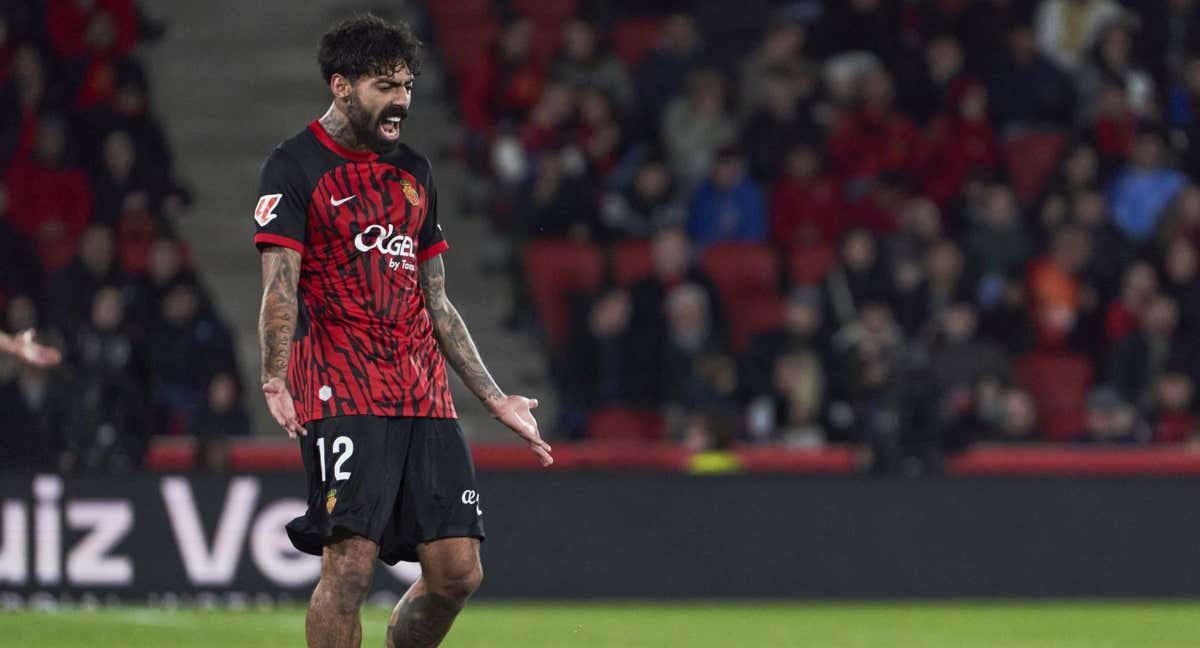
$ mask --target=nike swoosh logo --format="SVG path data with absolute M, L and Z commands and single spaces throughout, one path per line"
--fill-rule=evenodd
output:
M 335 207 L 343 204 L 347 202 L 356 198 L 356 195 L 352 195 L 346 198 L 338 199 L 334 199 L 331 195 L 331 205 Z

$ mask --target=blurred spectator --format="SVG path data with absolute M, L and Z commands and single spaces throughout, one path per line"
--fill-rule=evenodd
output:
M 579 101 L 579 144 L 587 164 L 590 177 L 599 180 L 604 179 L 616 165 L 622 152 L 623 136 L 622 127 L 618 121 L 610 98 L 600 87 L 590 86 L 580 90 Z
M 538 99 L 545 73 L 538 61 L 532 54 L 533 22 L 528 17 L 517 16 L 505 25 L 492 55 L 481 58 L 468 72 L 460 93 L 459 103 L 461 116 L 468 129 L 480 136 L 487 136 L 497 124 L 515 123 L 525 116 Z
M 745 160 L 740 151 L 735 149 L 726 149 L 719 153 L 715 161 L 710 178 L 698 186 L 691 198 L 687 223 L 687 229 L 694 243 L 701 248 L 719 243 L 732 242 L 763 243 L 767 238 L 767 217 L 765 201 L 761 189 L 747 173 Z
M 83 405 L 84 417 L 80 424 L 67 432 L 63 465 L 72 469 L 123 471 L 138 465 L 148 443 L 147 427 L 145 418 L 144 369 L 138 350 L 126 332 L 124 295 L 116 286 L 104 286 L 94 293 L 89 321 L 78 333 L 76 345 L 82 388 L 79 397 Z
M 751 438 L 760 441 L 781 440 L 790 445 L 814 446 L 824 444 L 825 432 L 822 426 L 827 398 L 824 369 L 817 353 L 811 350 L 800 348 L 783 353 L 774 364 L 768 393 L 754 399 L 747 409 L 747 428 Z
M 221 372 L 213 375 L 208 385 L 204 403 L 196 417 L 191 422 L 188 429 L 189 435 L 199 440 L 214 440 L 229 437 L 244 437 L 250 435 L 250 421 L 238 395 L 238 382 L 231 373 Z
M 667 337 L 668 325 L 665 301 L 672 288 L 685 284 L 700 286 L 707 296 L 708 316 L 717 335 L 723 337 L 726 330 L 724 313 L 720 310 L 713 283 L 695 263 L 690 242 L 685 232 L 678 228 L 668 228 L 656 234 L 652 242 L 653 270 L 652 275 L 635 283 L 630 289 L 632 301 L 632 322 L 630 327 L 635 337 L 631 340 L 633 356 L 645 362 L 658 363 L 662 356 L 663 342 Z M 645 403 L 659 404 L 665 396 L 659 377 L 664 372 L 660 367 L 646 370 L 628 390 Z
M 893 108 L 894 86 L 891 77 L 885 70 L 877 68 L 867 72 L 861 83 L 861 102 L 857 109 L 840 117 L 830 134 L 827 144 L 832 169 L 842 178 L 848 181 L 869 179 L 884 172 L 907 170 L 912 163 L 918 139 L 918 133 L 912 121 Z
M 746 121 L 740 139 L 748 154 L 751 175 L 759 182 L 769 182 L 780 172 L 785 157 L 796 143 L 814 140 L 815 127 L 802 101 L 803 93 L 811 93 L 813 80 L 793 67 L 782 63 L 762 71 L 761 96 Z
M 1196 440 L 1200 429 L 1200 422 L 1194 412 L 1194 382 L 1187 374 L 1179 372 L 1170 372 L 1163 375 L 1156 384 L 1155 405 L 1150 422 L 1153 430 L 1153 442 L 1158 443 L 1175 443 Z
M 1077 74 L 1077 90 L 1080 112 L 1077 118 L 1082 125 L 1094 120 L 1094 108 L 1105 85 L 1109 84 L 1124 89 L 1130 110 L 1140 118 L 1152 117 L 1155 102 L 1153 82 L 1148 74 L 1134 64 L 1131 27 L 1121 21 L 1113 21 L 1102 28 L 1092 54 Z
M 1039 48 L 1059 66 L 1073 72 L 1082 61 L 1086 53 L 1092 46 L 1102 28 L 1111 21 L 1121 16 L 1121 8 L 1111 0 L 1042 0 L 1035 15 L 1035 25 Z
M 650 137 L 658 134 L 658 119 L 672 99 L 682 91 L 689 74 L 699 61 L 702 43 L 700 34 L 694 18 L 687 13 L 672 13 L 664 18 L 659 44 L 646 55 L 638 66 L 635 74 L 637 93 L 643 114 L 643 119 L 649 122 Z
M 41 261 L 48 271 L 54 271 L 66 264 L 74 253 L 79 236 L 91 217 L 93 200 L 86 175 L 80 170 L 69 165 L 67 161 L 67 132 L 64 120 L 57 117 L 44 117 L 40 119 L 32 158 L 27 160 L 17 159 L 6 174 L 5 181 L 9 190 L 9 214 L 16 229 L 33 239 Z
M 1130 154 L 1138 128 L 1137 117 L 1130 107 L 1124 88 L 1110 83 L 1103 86 L 1096 102 L 1096 117 L 1092 126 L 1092 138 L 1106 166 L 1113 166 L 1122 162 L 1126 156 Z
M 750 115 L 769 101 L 766 96 L 769 91 L 767 87 L 771 82 L 771 77 L 781 75 L 787 78 L 794 78 L 800 75 L 805 67 L 805 46 L 807 38 L 807 26 L 795 20 L 785 20 L 778 22 L 772 22 L 766 26 L 766 33 L 762 36 L 760 45 L 746 56 L 739 66 L 738 111 L 742 116 Z
M 595 26 L 580 18 L 571 18 L 562 27 L 562 49 L 551 65 L 551 77 L 576 89 L 594 87 L 599 89 L 623 111 L 629 111 L 634 105 L 634 90 L 628 71 L 615 57 L 601 49 Z
M 1175 301 L 1179 308 L 1181 330 L 1192 332 L 1200 329 L 1200 278 L 1198 274 L 1198 259 L 1196 247 L 1190 242 L 1181 238 L 1175 238 L 1168 243 L 1163 264 L 1163 290 Z
M 163 429 L 170 433 L 182 433 L 199 410 L 212 375 L 219 371 L 231 371 L 234 367 L 232 342 L 229 331 L 203 304 L 199 286 L 192 281 L 181 280 L 167 291 L 161 303 L 160 311 L 150 325 L 146 342 L 147 363 L 150 371 L 150 401 Z
M 1194 370 L 1195 357 L 1191 342 L 1180 338 L 1178 334 L 1178 308 L 1174 301 L 1164 295 L 1157 295 L 1150 298 L 1145 306 L 1139 329 L 1129 334 L 1112 348 L 1109 369 L 1109 376 L 1114 387 L 1124 400 L 1142 411 L 1149 411 L 1153 406 L 1157 381 L 1167 372 L 1175 368 L 1188 368 Z
M 1009 372 L 1009 362 L 1002 348 L 990 341 L 978 338 L 976 334 L 977 320 L 975 311 L 969 303 L 959 302 L 944 310 L 940 318 L 941 328 L 931 350 L 931 371 L 942 393 L 953 399 L 961 399 L 969 402 L 975 381 L 982 376 L 1007 376 Z
M 1085 422 L 1085 435 L 1082 440 L 1086 443 L 1101 444 L 1133 444 L 1142 443 L 1148 440 L 1149 431 L 1143 421 L 1138 417 L 1137 410 L 1122 398 L 1118 391 L 1108 386 L 1101 386 L 1092 390 L 1087 399 Z
M 1037 420 L 1035 405 L 1031 396 L 1023 390 L 1013 388 L 1000 391 L 1000 396 L 997 400 L 998 410 L 985 410 L 992 425 L 992 435 L 989 440 L 1004 442 L 1018 442 L 1032 440 L 1035 436 Z
M 734 413 L 736 405 L 734 400 L 737 390 L 736 362 L 728 351 L 713 316 L 714 304 L 703 286 L 684 283 L 668 291 L 664 305 L 667 326 L 662 348 L 663 355 L 662 391 L 668 403 L 676 404 L 688 410 L 717 408 L 730 413 Z
M 717 151 L 733 142 L 736 135 L 736 124 L 728 111 L 726 91 L 727 81 L 723 74 L 714 68 L 702 68 L 689 73 L 687 92 L 671 101 L 662 114 L 661 133 L 670 166 L 675 177 L 685 189 L 690 190 L 708 174 Z
M 772 242 L 783 247 L 819 245 L 835 246 L 840 233 L 843 207 L 840 188 L 833 178 L 823 173 L 820 151 L 809 143 L 796 144 L 788 153 L 783 164 L 782 173 L 775 182 L 770 195 L 770 229 Z
M 1080 281 L 1079 275 L 1088 264 L 1091 256 L 1091 242 L 1085 230 L 1069 225 L 1060 227 L 1054 234 L 1048 254 L 1030 264 L 1027 278 L 1030 295 L 1030 315 L 1037 331 L 1040 344 L 1046 348 L 1054 348 L 1064 343 L 1076 324 L 1083 306 L 1084 288 Z
M 975 213 L 970 214 L 965 251 L 981 276 L 996 281 L 1012 275 L 1022 267 L 1031 255 L 1032 246 L 1023 224 L 1015 196 L 1010 188 L 1001 184 L 988 186 L 984 200 Z
M 1145 131 L 1137 136 L 1130 158 L 1130 164 L 1114 181 L 1110 191 L 1110 202 L 1115 224 L 1131 241 L 1142 242 L 1153 234 L 1166 206 L 1187 182 L 1185 175 L 1166 165 L 1163 142 L 1158 134 L 1152 131 Z
M 821 297 L 819 290 L 810 287 L 796 288 L 790 293 L 785 304 L 783 321 L 780 327 L 754 336 L 743 353 L 738 382 L 747 401 L 773 392 L 777 361 L 786 353 L 802 350 L 811 350 L 823 354 L 828 342 L 824 334 Z M 828 359 L 817 356 L 818 366 L 826 363 Z
M 594 215 L 590 206 L 587 186 L 581 178 L 570 174 L 568 168 L 567 151 L 548 151 L 540 156 L 533 183 L 517 207 L 517 219 L 528 238 L 570 237 L 582 240 L 590 240 L 594 226 Z
M 962 47 L 954 35 L 942 34 L 930 39 L 925 46 L 923 58 L 919 59 L 923 65 L 917 65 L 913 60 L 913 67 L 917 69 L 906 78 L 902 76 L 900 103 L 904 110 L 919 123 L 924 123 L 936 114 L 957 103 L 951 96 L 955 87 L 961 85 L 964 61 Z
M 568 351 L 570 370 L 564 373 L 565 405 L 569 411 L 570 427 L 580 430 L 586 411 L 606 405 L 627 403 L 640 401 L 632 391 L 646 373 L 656 368 L 656 363 L 648 363 L 648 358 L 633 353 L 635 332 L 631 329 L 632 302 L 628 292 L 617 289 L 605 289 L 587 302 L 576 315 L 578 322 L 573 328 L 573 338 Z
M 1117 343 L 1138 329 L 1141 323 L 1140 319 L 1152 299 L 1157 296 L 1157 278 L 1152 267 L 1144 262 L 1138 262 L 1126 267 L 1120 295 L 1108 305 L 1105 317 L 1106 340 L 1110 343 Z
M 969 173 L 976 171 L 994 172 L 1000 163 L 999 149 L 987 115 L 988 96 L 984 85 L 973 79 L 961 79 L 948 89 L 947 113 L 938 116 L 929 126 L 921 144 L 916 164 L 923 181 L 923 193 L 943 207 L 958 198 Z
M 67 368 L 48 368 L 22 364 L 17 368 L 14 376 L 0 383 L 0 451 L 0 466 L 7 470 L 59 470 L 58 456 L 64 445 L 64 438 L 74 430 L 78 429 L 80 393 Z
M 901 5 L 880 0 L 848 0 L 844 2 L 825 3 L 825 11 L 816 31 L 819 38 L 819 50 L 826 53 L 853 51 L 866 51 L 871 52 L 886 60 L 894 60 L 901 54 L 900 31 L 897 27 L 901 22 Z
M 856 229 L 845 233 L 840 245 L 839 262 L 827 276 L 823 286 L 827 306 L 824 310 L 830 317 L 830 323 L 835 329 L 847 324 L 856 318 L 860 307 L 867 302 L 884 299 L 889 295 L 888 281 L 883 264 L 879 258 L 878 246 L 873 235 L 868 230 Z
M 629 186 L 623 190 L 610 190 L 604 197 L 600 212 L 601 222 L 609 237 L 614 239 L 631 238 L 649 238 L 653 232 L 665 227 L 683 225 L 685 218 L 684 209 L 675 198 L 675 187 L 669 171 L 661 160 L 652 157 L 639 165 Z
M 40 297 L 43 285 L 43 273 L 40 261 L 34 252 L 33 244 L 28 237 L 11 226 L 8 214 L 8 192 L 4 183 L 0 181 L 0 308 L 8 296 L 29 291 Z
M 72 344 L 80 327 L 91 318 L 93 300 L 98 290 L 104 286 L 122 284 L 122 274 L 116 263 L 115 241 L 112 230 L 105 225 L 93 224 L 83 232 L 75 257 L 52 277 L 49 288 L 49 319 Z
M 1017 25 L 1008 32 L 1008 58 L 996 71 L 991 80 L 992 111 L 997 121 L 1007 129 L 1024 129 L 1064 125 L 1070 121 L 1073 107 L 1073 92 L 1069 78 L 1045 56 L 1038 51 L 1033 30 L 1028 25 Z

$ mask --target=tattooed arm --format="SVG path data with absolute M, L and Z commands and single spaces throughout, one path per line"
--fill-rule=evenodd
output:
M 285 247 L 270 247 L 261 252 L 264 290 L 259 321 L 259 334 L 262 356 L 261 378 L 263 382 L 263 390 L 269 410 L 279 425 L 285 429 L 292 438 L 306 433 L 298 423 L 294 403 L 287 386 L 287 372 L 298 309 L 297 290 L 301 257 L 299 252 Z
M 526 441 L 545 467 L 552 463 L 551 448 L 540 436 L 537 423 L 530 411 L 538 406 L 537 400 L 515 395 L 506 395 L 497 385 L 485 366 L 461 316 L 445 294 L 445 271 L 441 256 L 435 256 L 419 264 L 419 281 L 433 325 L 434 334 L 444 356 L 472 393 L 482 401 L 489 412 Z

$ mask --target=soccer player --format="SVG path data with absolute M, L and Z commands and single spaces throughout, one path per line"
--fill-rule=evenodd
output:
M 400 141 L 420 66 L 420 43 L 408 25 L 368 15 L 343 21 L 323 36 L 317 59 L 333 98 L 326 113 L 272 151 L 262 169 L 254 240 L 261 253 L 264 288 L 260 317 L 263 392 L 272 417 L 294 438 L 299 437 L 309 488 L 307 513 L 286 526 L 291 542 L 302 551 L 322 556 L 322 573 L 307 610 L 306 635 L 309 647 L 359 646 L 361 635 L 359 608 L 368 592 L 375 562 L 420 561 L 422 575 L 393 610 L 386 645 L 396 647 L 437 646 L 481 579 L 482 505 L 469 450 L 457 421 L 447 381 L 446 361 L 493 416 L 525 440 L 545 467 L 554 461 L 531 413 L 537 400 L 504 393 L 491 378 L 458 312 L 446 296 L 442 253 L 449 248 L 438 222 L 438 193 L 428 160 Z
M 10 355 L 27 364 L 35 366 L 46 367 L 57 365 L 61 360 L 61 353 L 54 348 L 42 345 L 34 341 L 34 332 L 31 328 L 15 335 L 10 335 L 0 330 L 0 352 Z

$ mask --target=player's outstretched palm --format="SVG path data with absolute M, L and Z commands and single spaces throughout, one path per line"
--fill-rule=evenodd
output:
M 516 395 L 506 397 L 491 408 L 493 416 L 502 422 L 528 443 L 532 451 L 537 455 L 542 466 L 552 465 L 551 446 L 539 436 L 538 423 L 530 411 L 538 406 L 538 400 Z
M 28 329 L 15 336 L 13 351 L 14 355 L 25 363 L 36 366 L 45 367 L 58 364 L 61 360 L 61 355 L 59 351 L 53 348 L 42 345 L 34 341 L 34 333 L 33 329 Z
M 262 385 L 264 394 L 270 412 L 276 421 L 289 435 L 293 439 L 306 434 L 305 430 L 299 423 L 296 415 L 294 402 L 284 382 L 278 378 L 272 378 Z

